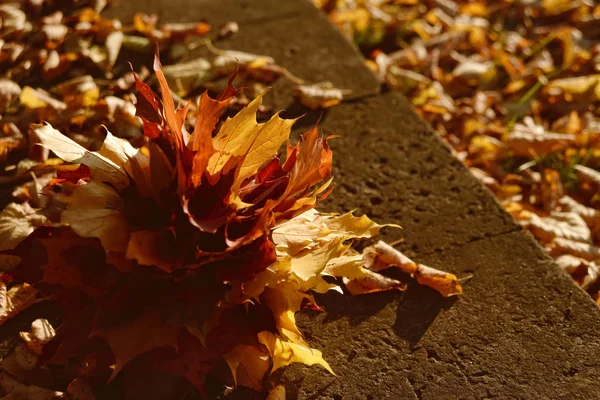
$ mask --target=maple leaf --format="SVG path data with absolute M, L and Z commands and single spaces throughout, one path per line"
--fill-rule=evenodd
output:
M 266 346 L 272 358 L 273 365 L 271 373 L 282 367 L 286 366 L 294 362 L 299 362 L 308 365 L 320 365 L 329 372 L 335 375 L 328 363 L 322 358 L 322 354 L 319 350 L 313 349 L 294 343 L 284 341 L 272 333 L 267 331 L 258 333 L 258 338 L 259 342 Z
M 600 219 L 600 211 L 589 207 L 587 207 L 568 196 L 564 196 L 559 199 L 559 203 L 562 209 L 568 212 L 572 212 L 582 217 L 589 226 L 594 226 Z
M 99 238 L 104 248 L 108 252 L 112 251 L 123 252 L 126 248 L 129 237 L 130 227 L 124 215 L 124 204 L 118 193 L 111 187 L 103 183 L 91 181 L 86 183 L 77 185 L 74 189 L 72 195 L 67 198 L 67 203 L 61 215 L 61 222 L 70 226 L 80 237 Z
M 257 172 L 259 168 L 274 158 L 282 144 L 289 138 L 291 128 L 295 121 L 282 119 L 276 113 L 268 122 L 259 124 L 256 121 L 256 113 L 262 101 L 262 95 L 259 95 L 245 108 L 233 117 L 226 120 L 213 140 L 215 152 L 209 160 L 207 168 L 209 175 L 209 182 L 213 183 L 220 177 L 220 172 L 227 163 L 231 157 L 241 157 L 241 163 L 238 174 L 233 184 L 234 189 L 240 186 L 245 179 Z
M 48 221 L 43 215 L 39 215 L 28 203 L 19 204 L 11 203 L 0 213 L 0 250 L 12 249 L 17 245 L 38 227 L 42 225 Z
M 56 229 L 49 227 L 42 227 L 35 231 L 16 247 L 12 253 L 22 258 L 20 265 L 15 269 L 14 274 L 16 279 L 30 282 L 36 284 L 42 281 L 52 284 L 58 284 L 66 288 L 73 288 L 81 286 L 85 272 L 75 266 L 77 259 L 71 260 L 70 251 L 77 248 L 83 248 L 89 251 L 94 249 L 96 243 L 94 240 L 80 237 L 67 227 Z M 88 255 L 94 255 L 91 251 Z
M 307 346 L 303 339 L 300 331 L 296 325 L 295 315 L 302 307 L 303 302 L 307 299 L 315 303 L 314 298 L 310 295 L 300 290 L 302 286 L 295 282 L 284 281 L 273 287 L 267 288 L 266 287 L 261 297 L 261 301 L 270 308 L 274 318 L 276 326 L 280 335 L 295 343 L 301 344 Z
M 383 227 L 399 227 L 391 224 L 381 225 L 371 220 L 365 215 L 356 218 L 352 213 L 348 213 L 340 215 L 334 214 L 322 214 L 313 209 L 299 215 L 293 219 L 277 226 L 273 231 L 273 239 L 279 249 L 291 255 L 297 254 L 304 248 L 308 246 L 313 247 L 317 246 L 321 243 L 327 243 L 336 238 L 341 238 L 345 240 L 352 238 L 368 238 L 377 235 Z
M 288 147 L 288 157 L 283 168 L 290 171 L 290 182 L 282 197 L 293 196 L 306 190 L 325 179 L 331 174 L 332 164 L 332 153 L 327 143 L 327 139 L 320 139 L 316 125 L 313 129 L 303 135 L 301 141 L 294 147 Z
M 33 287 L 25 283 L 23 284 L 18 284 L 8 289 L 6 283 L 0 281 L 0 325 L 2 325 L 12 317 L 33 304 L 37 302 L 41 301 L 38 291 Z
M 125 172 L 136 185 L 137 190 L 144 196 L 151 196 L 158 197 L 158 193 L 155 194 L 154 187 L 150 173 L 149 157 L 143 154 L 140 150 L 135 148 L 126 140 L 117 138 L 107 131 L 106 137 L 101 148 L 98 152 L 98 154 L 113 162 L 121 170 Z
M 125 365 L 138 356 L 159 347 L 172 347 L 178 350 L 178 343 L 177 339 L 178 335 L 179 327 L 166 323 L 160 316 L 155 313 L 145 313 L 141 317 L 122 326 L 115 327 L 109 330 L 92 332 L 91 337 L 98 336 L 106 340 L 115 356 L 115 363 L 111 377 L 111 381 L 120 372 Z
M 251 345 L 238 345 L 223 357 L 230 369 L 236 385 L 240 385 L 252 388 L 258 391 L 263 391 L 263 380 L 270 367 L 270 358 L 269 354 L 262 351 L 255 346 Z
M 129 184 L 130 180 L 126 172 L 119 166 L 109 159 L 97 152 L 90 152 L 83 147 L 72 140 L 65 136 L 48 124 L 45 124 L 36 128 L 35 131 L 40 141 L 41 145 L 53 151 L 59 157 L 65 161 L 74 163 L 83 164 L 90 168 L 91 177 L 103 183 L 108 183 L 118 189 L 126 188 Z
M 27 203 L 20 204 L 10 203 L 0 214 L 0 251 L 7 250 L 14 248 L 39 226 L 41 226 L 47 222 L 47 218 L 39 214 Z M 0 270 L 6 272 L 11 270 L 15 265 L 19 263 L 19 258 L 13 255 L 0 253 Z

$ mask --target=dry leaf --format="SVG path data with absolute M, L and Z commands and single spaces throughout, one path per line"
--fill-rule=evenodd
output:
M 600 221 L 600 211 L 583 205 L 578 202 L 572 198 L 568 196 L 564 196 L 560 198 L 559 203 L 561 207 L 564 211 L 571 212 L 577 214 L 583 218 L 589 226 L 593 226 Z
M 588 93 L 592 96 L 591 101 L 600 100 L 600 73 L 595 75 L 583 76 L 552 80 L 548 85 L 548 89 L 556 88 L 570 94 L 577 94 L 579 95 Z
M 526 157 L 535 154 L 551 153 L 567 146 L 575 141 L 576 137 L 573 135 L 548 132 L 541 126 L 537 125 L 530 119 L 526 119 L 524 124 L 515 124 L 514 130 L 508 135 L 507 142 L 510 149 L 518 156 Z
M 551 254 L 555 255 L 568 254 L 576 256 L 588 261 L 595 261 L 600 259 L 600 248 L 590 244 L 561 238 L 557 238 L 547 246 Z
M 219 54 L 213 61 L 213 71 L 221 75 L 229 76 L 235 73 L 237 69 L 241 66 L 253 68 L 257 68 L 275 65 L 275 60 L 271 57 L 237 51 L 227 50 L 219 50 L 213 49 Z
M 17 314 L 31 305 L 40 301 L 37 290 L 33 287 L 25 283 L 15 285 L 9 289 L 5 283 L 0 281 L 0 326 Z
M 189 61 L 177 63 L 173 65 L 165 66 L 163 70 L 169 86 L 173 88 L 178 95 L 185 96 L 191 92 L 201 87 L 207 82 L 215 78 L 215 75 L 212 71 L 212 64 L 204 58 L 198 58 Z
M 273 364 L 271 373 L 282 367 L 286 366 L 294 362 L 299 362 L 310 366 L 315 365 L 320 365 L 333 374 L 335 374 L 326 361 L 322 358 L 322 354 L 319 350 L 307 348 L 301 345 L 283 341 L 272 333 L 267 331 L 258 333 L 258 341 L 266 346 L 271 356 Z
M 39 226 L 41 226 L 47 222 L 46 217 L 37 213 L 28 203 L 19 204 L 11 203 L 0 213 L 0 250 L 12 249 L 17 245 Z M 5 255 L 0 255 L 1 258 Z
M 177 338 L 179 329 L 175 326 L 171 325 L 158 315 L 153 313 L 148 313 L 135 320 L 128 323 L 124 326 L 120 326 L 104 331 L 97 331 L 91 334 L 94 336 L 99 336 L 106 340 L 115 356 L 115 363 L 111 377 L 111 381 L 119 373 L 124 366 L 136 357 L 154 349 L 154 348 L 166 346 L 178 349 L 178 343 Z
M 431 287 L 436 290 L 445 297 L 456 295 L 462 293 L 462 288 L 455 275 L 448 273 L 420 264 L 414 262 L 393 247 L 379 240 L 374 246 L 365 249 L 363 258 L 366 268 L 376 272 L 394 266 L 416 278 L 417 282 Z
M 83 164 L 90 168 L 92 178 L 97 179 L 101 182 L 105 182 L 110 184 L 116 188 L 120 189 L 128 186 L 130 182 L 126 172 L 120 167 L 102 155 L 96 152 L 90 152 L 83 147 L 54 129 L 48 123 L 35 129 L 42 145 L 51 150 L 59 157 L 65 161 L 74 163 Z
M 330 82 L 324 82 L 311 85 L 299 85 L 295 87 L 296 92 L 302 104 L 303 105 L 313 110 L 329 108 L 338 104 L 343 100 L 344 91 L 334 87 Z
M 20 96 L 20 104 L 30 109 L 36 109 L 49 107 L 57 111 L 63 111 L 67 109 L 67 105 L 63 102 L 55 99 L 51 97 L 48 93 L 41 89 L 34 89 L 28 86 L 24 86 L 22 90 Z
M 4 110 L 4 108 L 8 107 L 15 99 L 20 97 L 21 91 L 21 87 L 16 83 L 11 80 L 3 78 L 0 78 L 0 110 Z
M 224 23 L 218 32 L 218 37 L 219 39 L 223 39 L 231 36 L 239 31 L 239 25 L 234 21 L 231 21 Z
M 575 241 L 591 243 L 591 233 L 589 228 L 583 219 L 577 214 L 573 212 L 555 212 L 546 217 L 542 218 L 532 213 L 529 220 L 521 221 L 522 225 L 526 226 L 537 238 L 545 242 L 550 242 L 556 238 L 562 238 Z
M 581 181 L 591 185 L 597 188 L 600 187 L 600 172 L 588 167 L 581 165 L 575 165 L 575 169 L 578 177 Z
M 45 319 L 37 319 L 32 322 L 30 332 L 20 332 L 20 336 L 25 342 L 28 348 L 37 355 L 41 355 L 45 344 L 49 342 L 55 335 L 55 331 L 51 324 Z
M 238 345 L 225 355 L 224 358 L 230 369 L 234 379 L 234 384 L 239 385 L 246 386 L 258 391 L 263 391 L 263 379 L 270 366 L 270 358 L 269 354 L 263 352 L 252 345 Z
M 107 252 L 113 251 L 124 252 L 128 244 L 130 228 L 124 213 L 124 205 L 120 196 L 111 186 L 101 183 L 89 182 L 75 187 L 72 195 L 68 197 L 62 215 L 61 222 L 70 226 L 80 237 L 99 238 Z
M 584 290 L 596 283 L 600 275 L 600 269 L 596 263 L 592 262 L 570 255 L 561 255 L 555 259 L 556 264 L 572 276 Z
M 456 77 L 460 77 L 466 79 L 475 79 L 478 83 L 482 83 L 484 84 L 489 82 L 495 78 L 497 71 L 496 73 L 495 63 L 488 61 L 483 62 L 472 59 L 463 59 L 451 73 Z
M 212 142 L 216 152 L 209 160 L 207 169 L 213 181 L 220 173 L 231 157 L 243 157 L 236 180 L 233 184 L 233 188 L 239 187 L 244 180 L 257 172 L 259 168 L 274 158 L 281 145 L 289 138 L 291 128 L 296 120 L 283 120 L 276 114 L 268 122 L 259 124 L 256 121 L 256 113 L 262 101 L 262 96 L 258 96 L 252 103 L 232 118 L 227 119 Z
M 366 294 L 394 289 L 402 291 L 406 289 L 406 285 L 399 281 L 383 276 L 365 268 L 364 272 L 364 276 L 353 278 L 343 278 L 344 284 L 347 290 L 353 295 Z

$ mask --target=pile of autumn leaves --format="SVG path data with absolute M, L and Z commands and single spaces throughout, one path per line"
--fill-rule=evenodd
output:
M 144 82 L 137 80 L 137 116 L 141 118 L 146 142 L 140 149 L 108 132 L 102 148 L 97 152 L 88 151 L 47 124 L 35 128 L 42 145 L 70 164 L 56 166 L 56 176 L 42 191 L 45 207 L 36 211 L 26 204 L 11 204 L 0 216 L 3 228 L 13 226 L 9 236 L 15 249 L 3 252 L 0 259 L 5 269 L 12 268 L 2 279 L 4 321 L 34 302 L 50 299 L 63 310 L 63 319 L 56 331 L 46 320 L 36 320 L 15 353 L 1 362 L 0 389 L 13 395 L 40 398 L 94 398 L 94 392 L 121 374 L 125 382 L 125 395 L 141 397 L 144 390 L 157 390 L 150 382 L 143 388 L 132 383 L 154 369 L 191 383 L 202 394 L 206 376 L 223 360 L 229 367 L 233 383 L 264 391 L 270 373 L 295 361 L 331 369 L 318 350 L 309 348 L 295 324 L 295 314 L 303 307 L 318 308 L 312 293 L 346 289 L 352 295 L 406 287 L 403 283 L 376 273 L 394 265 L 448 297 L 463 291 L 455 276 L 415 263 L 381 241 L 359 253 L 352 249 L 352 240 L 373 237 L 382 227 L 365 216 L 321 214 L 313 208 L 331 192 L 332 153 L 326 139 L 320 137 L 316 127 L 303 135 L 295 147 L 288 143 L 284 161 L 278 158 L 278 149 L 288 141 L 294 120 L 283 120 L 276 114 L 264 124 L 255 121 L 262 95 L 233 117 L 220 123 L 220 117 L 238 91 L 231 85 L 215 99 L 203 93 L 198 104 L 195 127 L 190 134 L 184 124 L 190 104 L 177 109 L 157 57 L 154 68 L 160 85 L 162 100 Z

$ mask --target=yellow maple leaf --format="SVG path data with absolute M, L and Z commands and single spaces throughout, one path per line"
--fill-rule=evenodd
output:
M 215 152 L 209 160 L 207 169 L 211 176 L 210 181 L 215 183 L 220 176 L 220 172 L 227 163 L 231 157 L 243 157 L 233 188 L 237 188 L 244 180 L 256 172 L 263 165 L 274 158 L 281 146 L 288 140 L 292 126 L 296 119 L 281 119 L 278 113 L 265 123 L 257 123 L 256 114 L 261 103 L 263 95 L 259 95 L 245 108 L 233 117 L 226 120 L 213 140 L 213 145 Z
M 295 362 L 302 363 L 309 366 L 315 365 L 320 365 L 335 376 L 335 374 L 327 362 L 322 358 L 322 354 L 319 350 L 313 349 L 294 343 L 284 341 L 272 333 L 267 331 L 258 333 L 258 338 L 259 342 L 266 346 L 272 358 L 273 365 L 271 373 L 280 368 Z
M 240 385 L 252 388 L 258 391 L 263 391 L 263 379 L 270 366 L 269 354 L 265 353 L 252 345 L 237 345 L 223 357 L 230 369 L 236 385 Z

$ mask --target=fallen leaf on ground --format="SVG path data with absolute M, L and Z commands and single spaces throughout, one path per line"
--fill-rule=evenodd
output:
M 6 282 L 0 282 L 0 325 L 5 323 L 14 316 L 35 303 L 41 301 L 38 291 L 33 287 L 25 283 L 23 284 L 17 284 L 8 289 Z
M 364 272 L 364 276 L 353 278 L 345 278 L 343 279 L 346 289 L 353 295 L 365 294 L 395 289 L 402 291 L 406 289 L 406 284 L 391 278 L 386 277 L 369 270 L 365 268 Z
M 37 319 L 31 323 L 31 327 L 29 332 L 20 332 L 20 336 L 25 342 L 29 349 L 38 355 L 41 355 L 45 344 L 49 342 L 55 335 L 55 331 L 51 324 L 45 319 Z
M 330 373 L 334 374 L 328 363 L 323 359 L 320 350 L 312 349 L 296 344 L 283 341 L 272 333 L 267 331 L 258 333 L 258 338 L 259 342 L 265 345 L 271 355 L 273 364 L 271 373 L 282 367 L 286 366 L 294 362 L 299 362 L 308 365 L 320 365 Z
M 37 213 L 28 203 L 19 204 L 11 203 L 0 213 L 0 250 L 12 249 L 17 245 L 39 226 L 41 226 L 47 222 L 46 217 Z
M 263 387 L 263 379 L 270 366 L 270 362 L 269 355 L 259 350 L 256 346 L 250 345 L 238 345 L 225 355 L 224 358 L 230 369 L 234 379 L 234 383 L 255 389 L 260 392 Z
M 527 226 L 537 238 L 545 242 L 549 242 L 556 238 L 562 238 L 575 241 L 591 243 L 591 232 L 584 220 L 577 214 L 573 212 L 556 212 L 543 219 L 532 213 L 529 220 L 521 221 L 523 225 Z
M 343 99 L 344 95 L 344 91 L 334 87 L 329 81 L 311 85 L 298 85 L 295 89 L 302 105 L 314 110 L 319 109 L 323 109 L 332 107 L 340 103 Z
M 420 264 L 414 262 L 393 247 L 379 240 L 375 245 L 364 250 L 364 257 L 365 267 L 374 272 L 380 271 L 393 266 L 398 268 L 416 278 L 417 282 L 431 287 L 446 297 L 457 295 L 462 293 L 462 288 L 455 275 L 448 273 Z
M 551 254 L 568 254 L 579 257 L 588 261 L 595 261 L 600 259 L 600 248 L 591 244 L 562 238 L 557 238 L 547 246 Z

